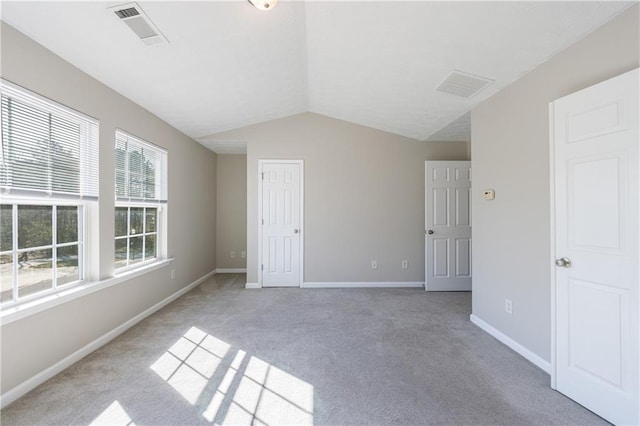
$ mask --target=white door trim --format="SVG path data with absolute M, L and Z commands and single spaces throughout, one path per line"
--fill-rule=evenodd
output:
M 258 219 L 257 223 L 258 229 L 258 253 L 257 272 L 258 280 L 257 287 L 262 289 L 262 271 L 261 269 L 263 253 L 262 254 L 263 227 L 261 226 L 263 218 L 262 211 L 262 176 L 264 164 L 298 164 L 300 167 L 300 234 L 299 238 L 300 242 L 299 248 L 300 254 L 300 272 L 299 281 L 301 287 L 304 282 L 304 240 L 305 236 L 304 219 L 304 160 L 288 160 L 266 159 L 259 159 L 258 162 Z
M 550 186 L 550 236 L 549 265 L 554 265 L 555 261 L 556 228 L 555 211 L 556 210 L 555 199 L 556 195 L 555 190 L 555 138 L 554 134 L 555 126 L 555 117 L 554 102 L 549 102 L 549 170 L 550 178 L 549 182 Z M 556 295 L 557 288 L 556 283 L 556 270 L 555 266 L 551 266 L 550 271 L 550 291 L 551 313 L 551 338 L 550 347 L 551 351 L 550 358 L 550 387 L 557 391 L 556 378 L 557 360 L 556 341 L 557 337 L 556 328 L 556 310 L 557 308 Z

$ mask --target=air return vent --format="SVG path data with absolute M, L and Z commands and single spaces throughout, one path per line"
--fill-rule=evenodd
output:
M 470 98 L 494 82 L 494 80 L 466 73 L 458 70 L 455 70 L 435 89 L 443 92 L 469 99 Z
M 137 3 L 128 3 L 117 6 L 108 8 L 120 21 L 124 23 L 148 46 L 168 43 L 168 41 L 151 20 L 144 12 Z

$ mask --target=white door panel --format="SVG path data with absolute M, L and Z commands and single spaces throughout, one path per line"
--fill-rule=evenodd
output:
M 471 225 L 470 194 L 471 178 L 470 161 L 426 161 L 425 166 L 425 256 L 425 289 L 429 291 L 471 291 Z
M 301 282 L 301 213 L 302 209 L 301 184 L 301 164 L 288 162 L 284 163 L 262 161 L 261 166 L 261 211 L 260 222 L 262 246 L 260 272 L 262 287 L 299 287 Z
M 638 143 L 638 69 L 552 102 L 552 124 L 555 206 L 555 258 L 570 260 L 555 267 L 555 364 L 553 369 L 556 389 L 615 424 L 638 424 L 640 420 L 640 369 L 639 362 L 640 328 L 638 312 L 640 301 L 639 282 L 639 201 L 640 185 L 638 171 L 639 156 Z

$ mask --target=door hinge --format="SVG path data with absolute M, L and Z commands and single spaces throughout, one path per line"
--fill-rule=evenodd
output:
M 264 219 L 262 219 L 261 222 L 262 225 L 264 225 Z
M 262 263 L 261 265 L 261 269 L 263 272 L 264 268 L 264 266 Z
M 261 179 L 264 180 L 264 172 L 262 172 L 261 175 Z

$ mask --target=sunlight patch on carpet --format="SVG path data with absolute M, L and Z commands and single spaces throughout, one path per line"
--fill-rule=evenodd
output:
M 286 424 L 307 425 L 313 424 L 314 394 L 313 386 L 297 377 L 255 356 L 248 356 L 245 351 L 238 349 L 231 350 L 231 345 L 195 327 L 192 327 L 165 352 L 150 368 L 184 398 L 189 404 L 202 408 L 201 415 L 208 421 L 215 424 L 249 425 L 253 424 L 272 425 Z

